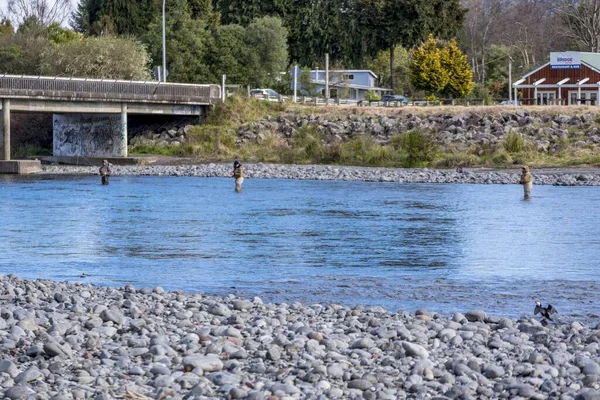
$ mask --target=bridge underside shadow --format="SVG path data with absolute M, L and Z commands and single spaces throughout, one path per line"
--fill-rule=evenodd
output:
M 99 112 L 104 111 L 101 106 L 93 110 L 97 112 L 66 112 L 58 113 L 48 111 L 46 106 L 44 110 L 33 108 L 25 111 L 22 107 L 11 107 L 10 99 L 3 99 L 2 104 L 2 123 L 0 127 L 0 133 L 2 149 L 2 156 L 0 162 L 0 173 L 20 174 L 35 173 L 41 170 L 40 160 L 14 160 L 10 159 L 11 145 L 10 124 L 11 114 L 17 113 L 21 118 L 29 112 L 36 114 L 52 114 L 52 156 L 40 157 L 43 161 L 71 164 L 100 165 L 103 158 L 107 159 L 116 164 L 132 164 L 149 161 L 149 158 L 129 157 L 128 153 L 129 133 L 129 126 L 132 122 L 134 130 L 139 130 L 139 126 L 145 124 L 152 124 L 179 119 L 184 119 L 198 123 L 204 120 L 206 110 L 204 106 L 179 107 L 173 112 L 165 113 L 150 113 L 152 106 L 146 105 L 148 114 L 137 113 L 133 114 L 128 113 L 128 104 L 120 103 L 120 114 Z M 109 111 L 114 111 L 114 104 L 110 104 Z M 86 107 L 78 111 L 88 111 Z

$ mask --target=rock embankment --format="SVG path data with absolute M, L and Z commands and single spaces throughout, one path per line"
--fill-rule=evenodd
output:
M 426 130 L 434 133 L 438 143 L 444 151 L 485 151 L 502 146 L 506 133 L 519 133 L 536 151 L 553 154 L 562 151 L 568 146 L 579 148 L 595 148 L 600 142 L 600 129 L 597 125 L 598 116 L 592 112 L 579 115 L 547 114 L 532 114 L 522 109 L 491 113 L 487 113 L 483 108 L 481 112 L 462 112 L 451 114 L 420 116 L 416 114 L 382 115 L 315 115 L 287 114 L 272 118 L 266 118 L 240 127 L 237 132 L 239 143 L 258 141 L 264 139 L 266 133 L 271 132 L 278 134 L 291 145 L 297 132 L 304 128 L 312 128 L 321 134 L 326 143 L 343 142 L 362 136 L 370 136 L 377 144 L 388 145 L 395 135 L 414 130 Z
M 249 178 L 276 179 L 323 180 L 363 181 L 372 182 L 427 183 L 501 184 L 513 184 L 518 182 L 521 173 L 517 170 L 495 171 L 480 169 L 463 169 L 462 173 L 455 170 L 409 169 L 357 167 L 317 165 L 288 165 L 256 164 L 246 163 L 245 168 L 245 175 Z M 112 166 L 112 175 L 165 176 L 231 177 L 231 164 L 211 164 L 183 165 Z M 533 169 L 534 185 L 584 186 L 600 186 L 600 170 L 585 170 L 581 169 L 571 171 L 567 169 L 557 170 L 548 169 L 539 171 Z M 50 174 L 98 174 L 98 167 L 44 165 L 41 173 Z
M 104 288 L 78 283 L 73 284 L 43 280 L 24 280 L 10 275 L 0 277 L 0 385 L 6 399 L 168 399 L 278 399 L 384 399 L 444 397 L 449 398 L 486 398 L 577 399 L 598 398 L 600 377 L 600 325 L 592 328 L 576 322 L 544 326 L 534 318 L 509 319 L 491 316 L 478 309 L 446 318 L 422 309 L 415 313 L 389 312 L 380 307 L 344 307 L 339 305 L 265 304 L 258 298 L 247 300 L 232 295 L 221 297 L 165 291 L 161 288 Z

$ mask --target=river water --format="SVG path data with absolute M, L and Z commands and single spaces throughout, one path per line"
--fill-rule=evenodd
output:
M 553 303 L 563 319 L 597 319 L 600 312 L 600 187 L 570 187 L 534 186 L 532 201 L 522 201 L 522 187 L 515 185 L 413 184 L 247 179 L 242 193 L 233 192 L 233 179 L 184 177 L 112 177 L 110 186 L 100 186 L 98 177 L 64 176 L 0 176 L 0 273 L 29 278 L 40 278 L 114 286 L 159 287 L 214 294 L 234 293 L 245 297 L 260 296 L 264 301 L 380 305 L 392 311 L 425 308 L 445 315 L 477 308 L 499 316 L 531 315 L 535 300 Z

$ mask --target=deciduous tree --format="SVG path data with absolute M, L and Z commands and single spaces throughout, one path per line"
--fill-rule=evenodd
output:
M 16 24 L 20 24 L 27 19 L 34 17 L 42 25 L 47 26 L 54 22 L 62 23 L 67 20 L 72 10 L 72 8 L 70 0 L 8 0 L 8 14 Z
M 249 71 L 248 83 L 255 87 L 265 86 L 273 82 L 280 72 L 285 71 L 288 60 L 287 43 L 287 30 L 283 25 L 281 19 L 276 17 L 263 17 L 252 22 L 246 30 L 246 38 L 245 43 L 248 54 L 246 66 Z
M 559 4 L 558 12 L 560 17 L 567 27 L 566 31 L 567 35 L 573 42 L 577 44 L 578 48 L 583 51 L 596 52 L 600 52 L 600 1 L 596 0 L 588 0 L 568 1 L 564 0 Z

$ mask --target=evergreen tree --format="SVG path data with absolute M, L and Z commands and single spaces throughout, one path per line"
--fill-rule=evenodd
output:
M 420 46 L 414 49 L 412 53 L 411 76 L 411 81 L 416 89 L 436 94 L 442 92 L 448 84 L 450 79 L 449 73 L 444 67 L 442 50 L 438 45 L 438 43 L 431 34 L 427 41 L 423 42 Z
M 428 39 L 412 52 L 412 62 L 410 67 L 411 75 L 411 81 L 416 89 L 423 90 L 435 94 L 440 94 L 454 98 L 467 96 L 471 91 L 473 87 L 472 77 L 473 73 L 469 65 L 466 57 L 458 47 L 455 39 L 452 39 L 449 43 L 436 40 L 433 35 L 429 35 Z
M 442 52 L 442 64 L 445 70 L 448 72 L 449 78 L 448 84 L 444 90 L 445 95 L 455 98 L 465 97 L 471 93 L 473 86 L 473 72 L 469 64 L 466 55 L 457 47 L 456 39 L 452 39 L 446 48 L 444 48 Z
M 74 30 L 83 34 L 91 34 L 93 24 L 100 18 L 101 0 L 80 0 L 76 9 L 71 16 L 71 25 L 74 29 Z
M 213 9 L 211 0 L 188 0 L 188 4 L 190 12 L 192 19 L 205 19 L 211 16 Z
M 267 11 L 272 3 L 268 0 L 218 0 L 218 8 L 221 13 L 221 22 L 223 25 L 230 24 L 237 24 L 245 26 L 249 25 L 254 19 L 265 16 Z

